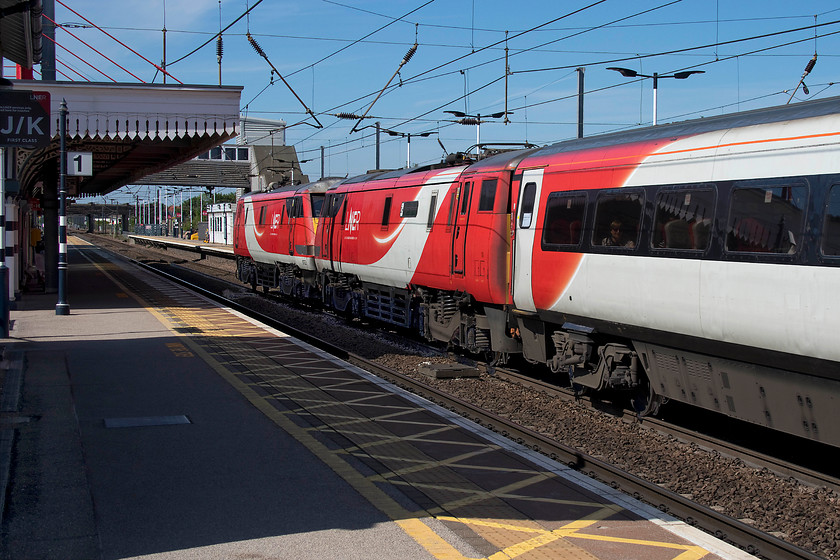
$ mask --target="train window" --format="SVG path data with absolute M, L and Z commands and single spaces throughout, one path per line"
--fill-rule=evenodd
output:
M 264 204 L 260 209 L 259 218 L 259 220 L 258 224 L 261 225 L 265 225 L 266 207 Z
M 710 232 L 715 210 L 715 189 L 710 186 L 666 188 L 659 191 L 656 198 L 656 211 L 653 231 L 651 237 L 651 247 L 684 250 L 704 250 L 708 248 L 710 240 Z
M 644 202 L 644 193 L 640 191 L 620 192 L 613 191 L 601 194 L 598 198 L 596 209 L 595 220 L 591 241 L 593 246 L 601 246 L 631 249 L 637 247 Z
M 833 185 L 829 192 L 828 200 L 823 228 L 821 249 L 823 254 L 827 256 L 840 256 L 840 185 Z
M 389 217 L 392 201 L 392 197 L 390 196 L 385 198 L 382 220 L 381 225 L 386 228 L 389 224 Z
M 312 217 L 316 217 L 320 216 L 325 199 L 325 195 L 321 194 L 310 194 L 310 201 L 312 208 Z
M 438 195 L 438 191 L 433 191 L 431 198 L 428 216 L 427 221 L 427 229 L 430 230 L 432 229 L 434 222 L 437 200 Z
M 324 208 L 323 207 L 324 216 L 333 218 L 337 215 L 340 208 L 344 200 L 345 194 L 329 194 L 326 198 L 326 204 Z
M 750 185 L 741 186 L 736 184 L 732 193 L 726 243 L 726 249 L 733 252 L 768 253 L 795 253 L 801 244 L 801 235 L 808 195 L 808 187 L 802 184 Z
M 300 218 L 304 216 L 303 207 L 303 198 L 300 196 L 295 196 L 293 199 L 293 217 Z
M 457 207 L 457 203 L 459 194 L 459 189 L 457 189 L 451 193 L 450 198 L 450 207 L 448 216 L 447 221 L 447 227 L 451 226 L 454 221 L 454 214 Z
M 556 192 L 550 194 L 547 201 L 543 226 L 543 233 L 542 242 L 544 250 L 557 250 L 557 246 L 564 246 L 568 247 L 577 246 L 581 243 L 586 204 L 586 195 L 582 193 L 566 193 Z
M 524 229 L 530 228 L 532 219 L 536 194 L 536 183 L 532 182 L 528 182 L 523 189 L 522 201 L 520 207 L 520 217 L 519 226 Z
M 463 185 L 461 196 L 462 195 L 461 201 L 460 214 L 463 215 L 467 214 L 469 207 L 470 193 L 472 184 L 470 182 L 466 182 Z
M 482 180 L 478 210 L 479 212 L 488 211 L 493 211 L 495 203 L 495 197 L 497 185 L 497 179 Z
M 410 201 L 406 201 L 401 204 L 400 213 L 400 218 L 407 218 L 416 217 L 418 212 L 419 202 L 415 200 Z

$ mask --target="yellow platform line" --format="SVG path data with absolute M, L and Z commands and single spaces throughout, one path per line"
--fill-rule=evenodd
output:
M 389 517 L 408 535 L 438 560 L 469 560 L 422 521 L 420 512 L 410 512 L 377 487 L 372 479 L 385 479 L 364 476 L 344 460 L 341 453 L 334 452 L 323 445 L 305 428 L 299 426 L 257 393 L 254 389 L 225 367 L 192 338 L 197 335 L 178 332 L 166 315 L 153 307 L 109 273 L 98 263 L 93 263 L 122 290 L 140 303 L 168 329 L 174 337 L 179 337 L 192 352 L 206 363 L 267 417 L 301 443 L 380 511 Z M 673 543 L 584 534 L 578 531 L 622 509 L 620 506 L 609 504 L 590 515 L 584 520 L 577 520 L 555 531 L 533 527 L 475 519 L 464 519 L 438 515 L 437 519 L 477 527 L 481 526 L 537 534 L 534 537 L 507 547 L 483 560 L 513 559 L 558 540 L 572 538 L 606 541 L 673 549 L 685 551 L 674 560 L 696 560 L 709 553 L 697 545 L 681 545 Z M 505 491 L 533 483 L 531 478 L 510 485 L 492 493 L 493 497 Z M 450 505 L 480 500 L 476 495 L 465 500 L 458 500 Z M 225 332 L 216 325 L 212 334 Z M 544 479 L 545 475 L 538 475 L 534 478 Z M 251 336 L 253 333 L 234 336 Z

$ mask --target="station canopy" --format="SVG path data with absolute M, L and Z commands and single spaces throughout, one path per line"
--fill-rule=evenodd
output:
M 89 83 L 11 80 L 11 87 L 0 88 L 0 92 L 25 90 L 50 93 L 50 143 L 46 146 L 32 149 L 16 148 L 15 165 L 16 177 L 22 196 L 37 197 L 44 192 L 45 185 L 58 185 L 60 144 L 59 133 L 60 109 L 63 100 L 67 106 L 66 136 L 66 152 L 92 153 L 92 174 L 88 176 L 66 176 L 68 196 L 78 197 L 103 195 L 189 160 L 239 134 L 239 106 L 242 87 L 158 84 Z

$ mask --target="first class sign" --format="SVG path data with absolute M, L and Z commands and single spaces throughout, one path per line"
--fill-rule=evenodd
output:
M 50 143 L 50 96 L 49 92 L 13 90 L 0 90 L 0 147 L 12 147 L 35 148 L 46 146 Z

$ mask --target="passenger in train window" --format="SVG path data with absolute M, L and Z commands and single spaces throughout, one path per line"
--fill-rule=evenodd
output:
M 610 224 L 610 230 L 609 235 L 602 240 L 602 245 L 607 246 L 625 247 L 632 248 L 636 246 L 633 240 L 627 240 L 622 230 L 622 222 L 616 218 Z

